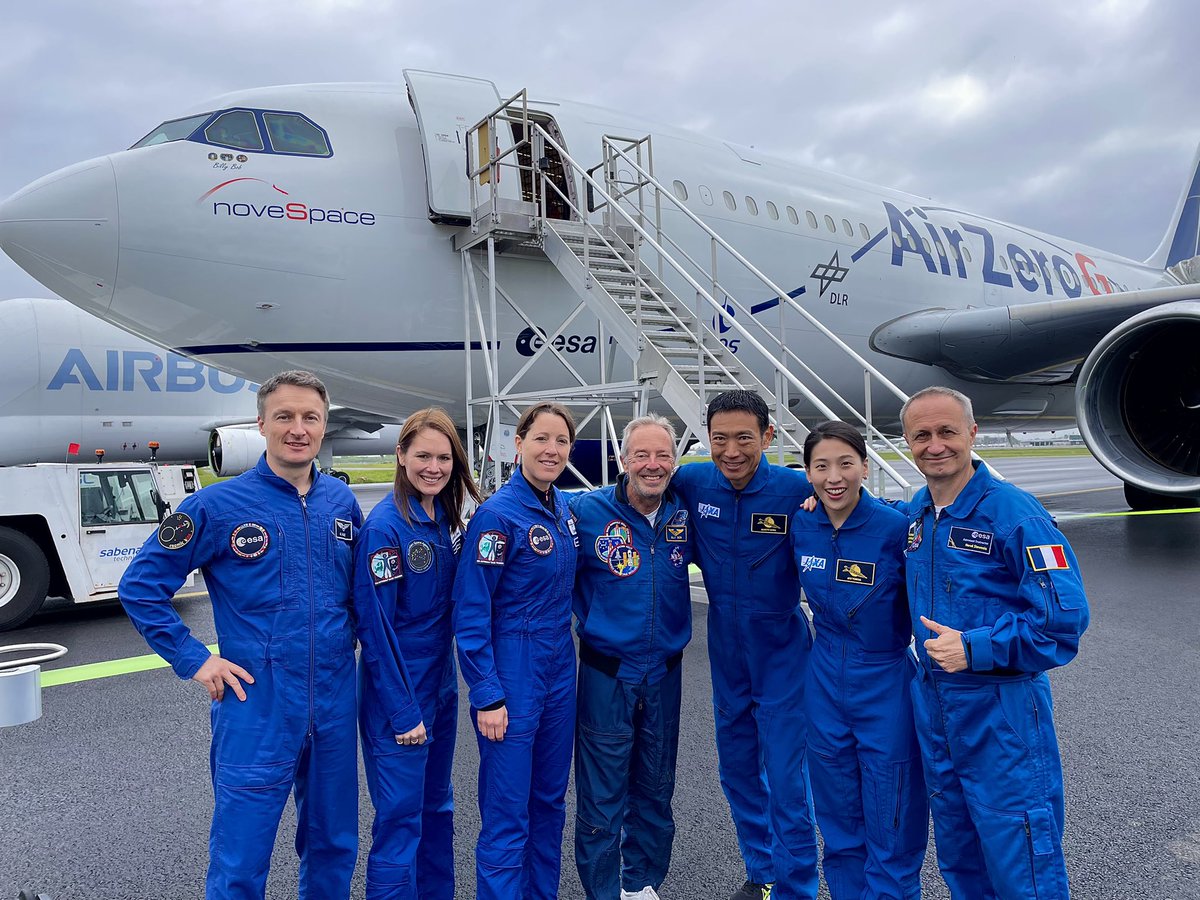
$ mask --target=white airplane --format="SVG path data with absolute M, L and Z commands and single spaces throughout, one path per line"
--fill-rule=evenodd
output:
M 159 461 L 205 461 L 211 452 L 213 468 L 221 475 L 236 474 L 255 464 L 266 443 L 255 427 L 257 384 L 154 346 L 59 299 L 12 299 L 0 301 L 0 335 L 4 335 L 4 352 L 0 354 L 0 465 L 92 460 L 97 450 L 104 450 L 104 461 L 138 461 L 150 459 L 152 441 Z M 331 411 L 329 437 L 323 447 L 323 466 L 330 468 L 333 455 L 391 453 L 400 427 L 337 406 Z
M 465 149 L 473 125 L 501 102 L 491 81 L 408 70 L 405 84 L 330 84 L 260 88 L 219 96 L 157 126 L 131 148 L 71 166 L 33 182 L 0 205 L 0 248 L 51 291 L 123 328 L 249 379 L 261 379 L 286 366 L 318 370 L 339 399 L 377 414 L 400 417 L 434 401 L 465 422 L 463 265 L 453 245 L 473 216 Z M 909 394 L 930 383 L 949 384 L 972 395 L 981 424 L 997 427 L 1063 427 L 1077 418 L 1093 454 L 1125 482 L 1131 504 L 1186 502 L 1200 493 L 1200 379 L 1195 352 L 1200 330 L 1194 259 L 1199 253 L 1200 170 L 1194 165 L 1160 247 L 1141 262 L 906 194 L 798 166 L 746 148 L 590 105 L 533 97 L 528 108 L 568 156 L 550 148 L 538 164 L 579 208 L 586 193 L 582 169 L 599 158 L 603 135 L 653 136 L 654 174 L 688 210 L 729 241 L 816 318 Z M 579 315 L 564 331 L 558 323 L 579 297 L 546 259 L 501 255 L 494 270 L 534 324 L 549 331 L 558 354 L 589 379 L 597 379 L 605 345 L 594 318 Z M 776 331 L 843 395 L 863 394 L 863 370 L 829 357 L 810 323 L 746 276 L 729 271 L 721 288 Z M 499 356 L 517 364 L 534 352 L 544 336 L 507 308 L 499 310 Z M 684 251 L 702 261 L 711 253 L 704 236 L 679 239 Z M 507 175 L 495 188 L 501 196 L 521 199 L 528 186 Z M 685 213 L 668 205 L 662 216 L 667 234 L 684 224 Z M 898 401 L 877 396 L 875 416 L 897 414 Z M 473 366 L 475 390 L 486 391 L 482 365 Z M 514 137 L 498 132 L 490 138 L 503 149 Z M 475 364 L 483 353 L 472 339 Z

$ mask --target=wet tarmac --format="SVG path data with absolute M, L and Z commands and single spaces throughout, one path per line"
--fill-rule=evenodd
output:
M 1200 660 L 1200 513 L 1127 515 L 1118 483 L 1084 457 L 1034 489 L 1056 516 L 1081 561 L 1093 617 L 1077 660 L 1051 675 L 1067 791 L 1066 850 L 1074 897 L 1097 900 L 1138 897 L 1183 900 L 1200 897 L 1200 707 L 1195 696 Z M 45 688 L 42 720 L 0 732 L 0 898 L 15 897 L 20 887 L 34 888 L 58 899 L 201 897 L 212 798 L 207 769 L 208 701 L 200 687 L 162 669 Z M 726 804 L 717 780 L 703 603 L 694 604 L 695 635 L 684 659 L 684 710 L 675 805 L 678 827 L 671 872 L 660 893 L 665 898 L 726 898 L 745 878 Z M 46 669 L 145 655 L 147 648 L 117 607 L 60 607 L 40 614 L 27 627 L 0 636 L 2 644 L 47 640 L 66 644 L 71 654 Z M 463 707 L 456 764 L 458 897 L 473 897 L 473 841 L 478 828 L 475 788 L 477 751 Z M 286 811 L 269 883 L 269 898 L 295 897 L 294 815 Z M 207 598 L 198 592 L 179 601 L 179 609 L 201 640 L 215 640 Z M 582 898 L 571 851 L 573 804 L 569 793 L 561 897 Z M 924 878 L 925 898 L 949 897 L 932 863 L 932 847 Z M 1002 471 L 1019 485 L 1046 467 L 1035 461 L 1024 475 L 1011 463 Z M 369 836 L 370 807 L 364 784 L 360 797 L 363 851 Z M 360 857 L 353 897 L 363 897 L 363 861 Z M 387 491 L 364 495 L 364 506 Z

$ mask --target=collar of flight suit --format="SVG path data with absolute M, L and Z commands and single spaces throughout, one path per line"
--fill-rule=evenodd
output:
M 265 450 L 255 467 L 255 471 L 264 481 L 268 485 L 273 488 L 298 497 L 300 495 L 298 489 L 289 481 L 280 477 L 272 470 L 267 462 Z M 314 461 L 311 465 L 313 469 L 310 487 L 306 495 L 307 498 L 313 498 L 319 487 L 319 480 L 322 476 Z

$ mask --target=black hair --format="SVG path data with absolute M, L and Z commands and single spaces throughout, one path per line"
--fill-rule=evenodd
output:
M 736 389 L 723 392 L 716 396 L 708 403 L 706 421 L 710 429 L 714 415 L 729 412 L 746 412 L 755 416 L 758 423 L 760 434 L 765 434 L 769 425 L 769 410 L 765 401 L 756 393 L 742 389 Z
M 867 450 L 864 438 L 856 428 L 840 420 L 829 420 L 816 425 L 806 436 L 803 448 L 803 457 L 806 468 L 810 464 L 812 453 L 816 445 L 824 439 L 837 439 L 849 445 L 860 457 L 863 461 L 867 461 Z

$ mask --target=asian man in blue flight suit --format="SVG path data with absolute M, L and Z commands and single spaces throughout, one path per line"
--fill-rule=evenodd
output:
M 708 634 L 720 779 L 731 810 L 748 878 L 730 900 L 816 898 L 818 887 L 816 835 L 809 798 L 805 746 L 804 680 L 812 637 L 800 606 L 800 581 L 789 542 L 790 527 L 812 489 L 803 473 L 768 462 L 764 455 L 774 436 L 765 400 L 749 390 L 731 390 L 713 397 L 706 412 L 712 462 L 681 465 L 672 478 L 672 487 L 685 503 L 709 601 Z
M 574 600 L 580 656 L 575 756 L 576 810 L 575 849 L 578 872 L 587 898 L 596 900 L 654 900 L 668 870 L 675 827 L 671 808 L 679 737 L 683 651 L 691 637 L 690 558 L 688 514 L 668 486 L 675 464 L 675 429 L 669 420 L 655 414 L 632 419 L 625 427 L 622 443 L 623 474 L 617 484 L 573 497 L 571 504 L 580 541 Z
M 120 581 L 119 598 L 138 631 L 181 678 L 199 681 L 211 697 L 212 738 L 210 762 L 215 797 L 205 895 L 212 900 L 262 900 L 276 832 L 289 793 L 295 792 L 300 898 L 348 898 L 358 850 L 358 792 L 354 636 L 351 615 L 352 544 L 363 517 L 353 494 L 340 480 L 319 473 L 314 463 L 325 431 L 329 401 L 325 387 L 312 373 L 289 371 L 270 378 L 258 390 L 258 423 L 267 447 L 255 468 L 230 481 L 214 484 L 187 498 L 147 541 Z M 202 571 L 213 609 L 220 654 L 213 654 L 188 630 L 170 600 L 196 567 Z
M 938 864 L 953 896 L 978 900 L 1066 900 L 1069 886 L 1062 847 L 1064 823 L 1063 783 L 1047 671 L 1072 661 L 1090 617 L 1078 563 L 1067 541 L 1040 503 L 1025 491 L 993 477 L 986 466 L 972 462 L 971 450 L 977 430 L 969 398 L 946 387 L 932 387 L 914 394 L 901 411 L 905 437 L 927 484 L 910 502 L 906 555 L 906 578 L 920 668 L 913 684 L 913 704 L 934 822 Z

